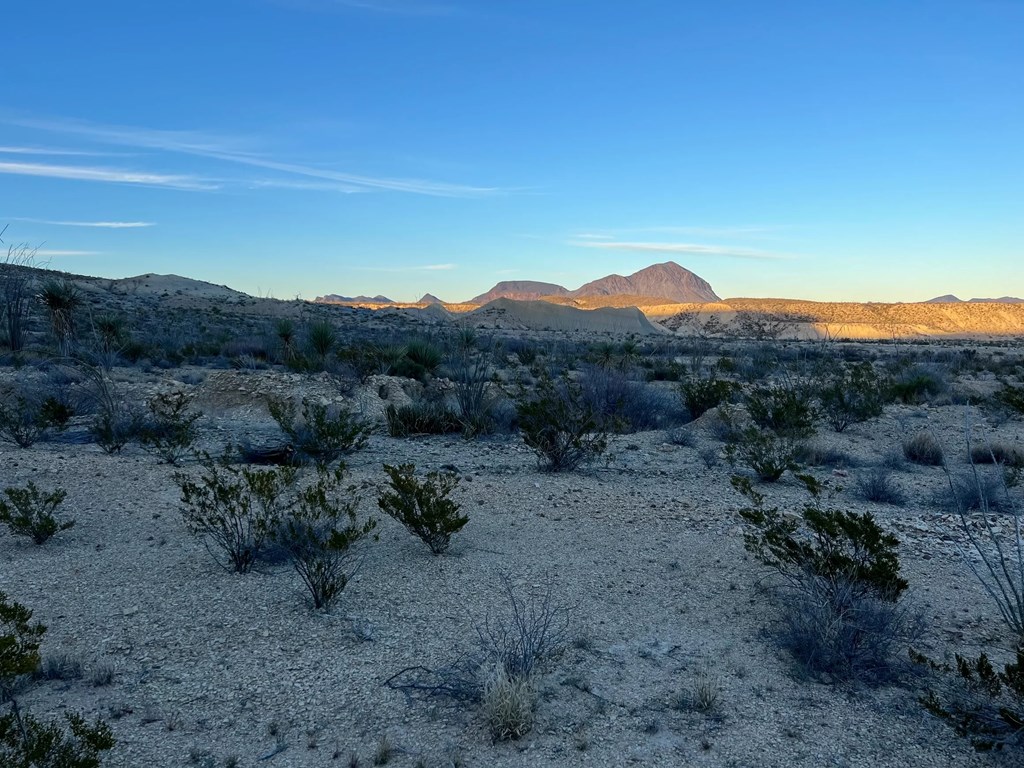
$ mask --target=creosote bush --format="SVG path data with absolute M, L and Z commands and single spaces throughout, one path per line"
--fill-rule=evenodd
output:
M 535 451 L 542 469 L 549 471 L 564 471 L 573 470 L 603 454 L 607 448 L 607 426 L 593 407 L 586 402 L 579 385 L 565 378 L 558 382 L 545 377 L 538 381 L 535 392 L 531 396 L 524 395 L 516 402 L 521 434 L 526 445 Z
M 13 534 L 31 538 L 36 545 L 41 545 L 58 532 L 69 529 L 75 525 L 73 520 L 59 522 L 53 513 L 66 497 L 66 492 L 61 488 L 48 493 L 41 492 L 33 482 L 29 481 L 25 488 L 8 487 L 3 492 L 6 499 L 0 498 L 0 523 L 6 524 Z
M 788 437 L 754 426 L 749 426 L 739 432 L 734 441 L 727 444 L 725 451 L 726 459 L 733 465 L 742 464 L 755 472 L 759 480 L 766 482 L 777 482 L 787 470 L 794 471 L 799 467 L 798 459 L 800 444 Z
M 360 449 L 366 445 L 371 429 L 356 414 L 344 407 L 326 405 L 303 397 L 300 414 L 297 404 L 290 400 L 270 400 L 268 406 L 271 415 L 292 443 L 299 460 L 311 460 L 322 466 L 326 466 L 338 460 L 344 455 Z
M 347 585 L 354 570 L 351 560 L 353 545 L 373 532 L 377 522 L 371 518 L 359 523 L 357 512 L 359 503 L 353 486 L 342 489 L 345 468 L 342 464 L 333 471 L 319 470 L 313 483 L 298 489 L 281 523 L 271 534 L 275 541 L 286 553 L 294 569 L 309 592 L 313 606 L 317 610 L 330 608 Z
M 745 400 L 750 417 L 757 426 L 786 438 L 799 439 L 811 436 L 814 432 L 815 413 L 810 395 L 806 388 L 797 385 L 785 384 L 756 387 L 747 393 Z
M 202 473 L 195 479 L 183 473 L 176 474 L 175 479 L 181 491 L 182 515 L 188 531 L 203 538 L 206 546 L 223 565 L 239 573 L 249 572 L 281 522 L 297 482 L 297 468 L 288 466 L 263 469 L 247 467 L 235 468 L 224 459 L 216 461 L 207 456 L 202 459 Z
M 101 754 L 114 746 L 114 739 L 108 726 L 99 720 L 90 725 L 77 713 L 65 713 L 66 729 L 57 723 L 41 721 L 22 710 L 13 696 L 18 680 L 36 673 L 40 665 L 39 645 L 46 628 L 37 623 L 31 623 L 32 612 L 0 592 L 0 707 L 5 701 L 8 711 L 0 717 L 0 765 L 13 768 L 99 768 Z
M 729 401 L 736 391 L 738 386 L 733 382 L 709 376 L 689 376 L 680 383 L 680 391 L 684 404 L 692 419 L 698 418 L 709 410 Z
M 74 413 L 70 405 L 59 398 L 42 390 L 22 386 L 16 391 L 4 393 L 0 398 L 0 439 L 13 443 L 22 448 L 29 448 L 37 441 L 45 438 L 51 430 L 60 431 L 64 430 Z
M 822 415 L 829 425 L 837 432 L 843 432 L 849 425 L 863 422 L 882 415 L 885 406 L 887 384 L 875 370 L 870 362 L 863 362 L 850 366 L 843 366 L 826 376 L 817 392 Z
M 454 473 L 444 472 L 429 472 L 422 481 L 416 478 L 414 464 L 392 466 L 385 464 L 384 469 L 388 477 L 388 490 L 383 491 L 378 498 L 378 504 L 381 510 L 401 523 L 424 542 L 435 555 L 444 553 L 448 549 L 452 536 L 463 528 L 470 518 L 459 512 L 459 505 L 448 497 L 460 481 Z
M 748 528 L 744 536 L 746 549 L 783 577 L 789 589 L 782 592 L 784 644 L 807 670 L 837 678 L 875 682 L 891 678 L 904 648 L 921 634 L 921 619 L 901 599 L 909 584 L 900 574 L 897 537 L 884 532 L 869 513 L 859 514 L 820 506 L 819 499 L 823 486 L 811 476 L 799 475 L 813 499 L 796 514 L 786 514 L 768 504 L 747 478 L 733 477 L 732 485 L 752 503 L 739 511 Z
M 936 438 L 930 432 L 921 431 L 903 440 L 902 447 L 904 455 L 909 461 L 917 464 L 929 466 L 941 466 L 944 461 L 944 453 L 942 447 Z
M 195 397 L 181 390 L 156 394 L 147 404 L 149 415 L 140 428 L 140 439 L 143 447 L 152 452 L 169 464 L 175 464 L 192 450 L 198 435 L 195 424 L 203 413 L 196 411 L 189 412 Z
M 1003 382 L 1001 388 L 994 396 L 995 401 L 1001 406 L 1018 415 L 1024 415 L 1024 386 L 1013 385 L 1008 382 Z

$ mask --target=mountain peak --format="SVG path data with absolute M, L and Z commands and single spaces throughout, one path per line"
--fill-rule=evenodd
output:
M 703 303 L 720 301 L 720 299 L 707 282 L 689 270 L 672 261 L 668 261 L 649 266 L 626 277 L 618 275 L 611 275 L 586 284 L 569 295 L 576 296 L 631 295 L 662 298 L 676 303 Z

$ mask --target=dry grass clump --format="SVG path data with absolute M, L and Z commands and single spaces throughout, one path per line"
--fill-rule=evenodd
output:
M 1001 442 L 994 442 L 989 444 L 972 445 L 969 452 L 969 459 L 972 464 L 998 464 L 1012 468 L 1024 468 L 1024 449 L 1019 446 Z
M 921 431 L 903 441 L 902 446 L 904 456 L 910 461 L 917 464 L 928 466 L 941 466 L 944 461 L 944 452 L 937 439 L 929 431 Z
M 510 675 L 504 664 L 497 661 L 483 684 L 482 703 L 483 713 L 494 740 L 498 741 L 519 739 L 532 728 L 535 700 L 535 693 L 530 676 L 520 676 Z

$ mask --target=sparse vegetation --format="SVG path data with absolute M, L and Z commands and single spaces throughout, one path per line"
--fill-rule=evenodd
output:
M 402 524 L 425 543 L 434 555 L 443 554 L 449 548 L 451 537 L 462 529 L 469 519 L 459 511 L 459 505 L 449 497 L 460 481 L 453 472 L 429 472 L 422 481 L 416 478 L 414 464 L 392 466 L 384 464 L 384 469 L 388 477 L 388 490 L 383 491 L 377 500 L 381 510 Z
M 139 435 L 142 445 L 169 464 L 175 464 L 192 450 L 198 436 L 196 422 L 202 417 L 202 413 L 197 411 L 189 411 L 195 398 L 182 390 L 158 393 L 148 401 L 149 417 L 143 423 L 139 430 Z
M 48 493 L 43 492 L 30 480 L 25 488 L 7 487 L 3 493 L 6 499 L 0 497 L 0 522 L 6 525 L 14 535 L 30 537 L 36 545 L 41 545 L 57 533 L 74 527 L 74 520 L 58 521 L 53 512 L 66 499 L 66 492 L 60 488 Z
M 312 460 L 317 464 L 325 467 L 339 460 L 342 456 L 365 447 L 371 428 L 353 412 L 344 407 L 327 405 L 303 397 L 300 412 L 295 402 L 290 400 L 270 400 L 267 405 L 271 415 L 291 442 L 298 460 Z
M 597 458 L 607 450 L 607 427 L 593 407 L 587 403 L 578 384 L 565 379 L 558 382 L 545 378 L 540 380 L 532 396 L 523 395 L 516 404 L 522 438 L 528 447 L 534 450 L 543 469 L 550 471 L 570 471 Z
M 903 455 L 912 463 L 929 466 L 941 466 L 944 462 L 944 453 L 941 445 L 932 433 L 926 431 L 920 431 L 902 441 Z
M 737 389 L 736 385 L 730 381 L 709 376 L 698 376 L 694 375 L 686 378 L 680 384 L 680 389 L 684 404 L 692 419 L 698 418 L 709 410 L 729 401 Z
M 853 365 L 843 366 L 827 375 L 817 391 L 822 416 L 836 432 L 841 433 L 852 424 L 860 423 L 879 416 L 883 413 L 887 386 L 885 381 L 875 370 L 871 362 L 862 362 Z
M 435 434 L 449 434 L 462 432 L 464 428 L 462 420 L 442 402 L 421 400 L 402 406 L 388 405 L 385 411 L 386 422 L 389 435 L 393 437 L 406 437 Z

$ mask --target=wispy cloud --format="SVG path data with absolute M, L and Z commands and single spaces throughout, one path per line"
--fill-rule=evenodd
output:
M 145 228 L 156 226 L 155 222 L 135 221 L 58 221 L 19 217 L 12 217 L 11 220 L 23 222 L 54 226 L 79 227 L 92 228 L 115 229 L 124 229 Z
M 33 146 L 0 146 L 0 154 L 32 155 L 47 156 L 103 156 L 109 154 L 99 152 L 58 148 L 53 148 Z
M 62 257 L 85 256 L 100 255 L 99 251 L 75 250 L 65 250 L 43 249 L 35 250 L 33 255 L 41 257 Z
M 281 161 L 254 153 L 249 142 L 190 131 L 176 131 L 95 124 L 80 120 L 19 118 L 5 117 L 0 121 L 24 127 L 77 136 L 91 140 L 123 146 L 151 149 L 211 159 L 304 178 L 320 180 L 362 189 L 374 189 L 446 197 L 477 197 L 493 195 L 504 191 L 497 188 L 448 183 L 424 179 L 380 177 L 341 172 L 304 164 Z M 269 185 L 265 179 L 260 183 Z
M 57 165 L 53 164 L 0 161 L 0 174 L 18 175 L 126 184 L 170 188 L 193 191 L 218 189 L 218 185 L 195 176 L 165 174 L 114 168 L 90 166 Z
M 599 240 L 570 241 L 571 245 L 580 247 L 627 251 L 729 257 L 736 258 L 774 260 L 791 258 L 790 256 L 751 249 L 720 245 L 711 245 L 688 243 L 607 241 Z

